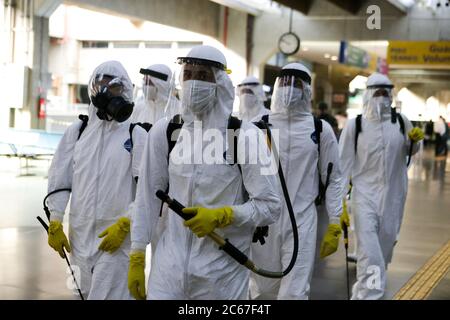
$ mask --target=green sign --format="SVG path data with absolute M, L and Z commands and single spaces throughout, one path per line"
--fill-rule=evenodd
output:
M 351 45 L 345 41 L 341 41 L 340 50 L 339 61 L 340 63 L 361 68 L 365 69 L 369 66 L 370 56 L 366 51 L 360 48 Z

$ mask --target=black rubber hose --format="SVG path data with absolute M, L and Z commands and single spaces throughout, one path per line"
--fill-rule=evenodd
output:
M 46 201 L 50 195 L 64 191 L 71 192 L 71 188 L 60 188 L 62 189 L 58 189 L 54 190 L 46 195 L 43 200 L 43 207 L 48 220 L 50 223 L 50 212 L 46 203 Z M 81 300 L 85 300 L 77 281 L 73 270 L 64 248 L 62 248 L 63 254 L 72 276 L 77 290 L 79 295 L 80 295 Z M 37 220 L 39 221 L 46 231 L 48 234 L 48 226 L 40 216 L 36 216 Z
M 49 222 L 50 220 L 50 212 L 46 203 L 47 198 L 51 195 L 55 194 L 56 193 L 62 192 L 64 191 L 71 192 L 71 189 L 69 188 L 60 188 L 62 189 L 57 189 L 52 191 L 45 196 L 43 200 L 43 208 L 45 212 L 46 216 L 48 220 Z
M 297 224 L 288 191 L 281 165 L 281 162 L 276 147 L 271 145 L 272 138 L 270 130 L 265 122 L 263 125 L 266 130 L 270 148 L 271 148 L 275 158 L 278 163 L 278 173 L 283 191 L 283 193 L 288 210 L 291 222 L 293 233 L 294 246 L 291 260 L 287 268 L 280 272 L 265 270 L 258 267 L 241 251 L 229 242 L 228 239 L 224 239 L 215 233 L 213 232 L 207 235 L 219 244 L 219 248 L 228 254 L 238 262 L 246 267 L 253 272 L 264 277 L 273 278 L 281 278 L 287 275 L 293 268 L 297 259 L 299 242 Z M 185 215 L 181 210 L 185 207 L 175 199 L 170 198 L 168 194 L 161 190 L 157 190 L 156 195 L 159 199 L 168 204 L 169 208 L 172 210 L 185 220 L 192 218 L 190 215 Z
M 412 158 L 413 146 L 414 143 L 411 141 L 410 140 L 409 155 L 407 163 L 407 167 L 409 167 L 410 163 Z
M 263 125 L 267 131 L 267 135 L 271 149 L 276 161 L 278 162 L 278 173 L 280 180 L 284 197 L 290 218 L 293 235 L 294 246 L 291 260 L 287 268 L 282 272 L 283 276 L 287 275 L 291 271 L 295 264 L 297 259 L 298 254 L 299 240 L 296 218 L 294 212 L 288 191 L 287 186 L 282 168 L 281 162 L 276 146 L 272 142 L 272 137 L 271 132 L 267 124 L 263 121 Z

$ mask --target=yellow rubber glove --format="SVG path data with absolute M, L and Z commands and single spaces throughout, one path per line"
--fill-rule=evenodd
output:
M 322 259 L 330 255 L 336 251 L 338 247 L 339 242 L 339 238 L 341 234 L 341 229 L 340 225 L 336 224 L 329 224 L 328 229 L 322 241 L 320 251 L 320 256 Z
M 49 246 L 53 248 L 54 250 L 58 252 L 62 259 L 63 257 L 64 259 L 63 247 L 65 248 L 67 252 L 71 252 L 71 248 L 69 244 L 69 242 L 63 230 L 62 222 L 58 221 L 51 221 L 49 225 L 48 234 L 48 242 Z
M 99 246 L 99 249 L 111 253 L 115 252 L 119 248 L 130 231 L 130 221 L 127 217 L 122 217 L 117 220 L 117 222 L 109 227 L 101 233 L 98 237 L 101 238 L 105 237 Z
M 343 211 L 340 217 L 340 223 L 342 231 L 344 228 L 344 226 L 347 226 L 348 229 L 350 226 L 350 219 L 348 214 L 347 205 L 345 199 L 343 201 Z
M 136 251 L 130 254 L 130 261 L 128 275 L 128 288 L 132 296 L 137 300 L 146 300 L 145 283 L 145 253 L 141 251 Z
M 184 225 L 189 228 L 200 238 L 212 232 L 215 228 L 219 227 L 222 228 L 227 226 L 232 223 L 234 218 L 233 211 L 231 207 L 223 207 L 211 209 L 207 208 L 199 207 L 191 207 L 189 208 L 184 208 L 183 213 L 187 214 L 196 215 L 194 217 L 184 222 Z
M 420 129 L 421 128 L 415 127 L 409 131 L 408 134 L 409 139 L 414 143 L 416 143 L 424 139 L 424 132 Z

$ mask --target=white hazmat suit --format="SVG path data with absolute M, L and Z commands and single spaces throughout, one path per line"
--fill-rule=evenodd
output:
M 294 267 L 289 274 L 281 279 L 274 279 L 264 278 L 257 275 L 252 275 L 251 286 L 251 299 L 308 299 L 316 249 L 317 219 L 315 200 L 318 195 L 319 177 L 319 170 L 322 181 L 325 185 L 328 164 L 333 162 L 333 170 L 329 179 L 329 185 L 326 192 L 325 204 L 329 215 L 330 223 L 339 224 L 339 218 L 342 210 L 341 197 L 342 179 L 339 165 L 338 146 L 333 130 L 327 122 L 322 121 L 322 132 L 320 136 L 320 160 L 314 133 L 315 129 L 314 120 L 311 111 L 311 102 L 310 71 L 299 63 L 292 63 L 285 66 L 281 72 L 289 75 L 277 77 L 271 109 L 272 113 L 269 117 L 269 122 L 274 136 L 278 130 L 279 139 L 278 150 L 298 228 L 299 240 L 299 249 L 297 259 Z M 287 207 L 285 201 L 279 221 L 269 228 L 269 234 L 264 245 L 257 243 L 252 245 L 252 256 L 256 264 L 264 264 L 270 269 L 276 270 L 285 269 L 290 262 L 293 250 L 293 237 L 291 224 Z M 302 81 L 296 87 L 292 83 Z M 297 87 L 302 85 L 303 91 Z M 287 82 L 282 84 L 284 78 Z
M 361 131 L 358 137 L 356 153 L 355 148 L 356 120 L 350 119 L 343 131 L 339 142 L 341 163 L 345 183 L 347 187 L 350 179 L 352 183 L 351 206 L 354 219 L 357 242 L 357 281 L 353 287 L 352 298 L 358 300 L 368 299 L 373 300 L 382 298 L 386 285 L 386 269 L 392 258 L 393 250 L 401 225 L 408 184 L 407 171 L 407 156 L 409 152 L 410 144 L 407 134 L 412 128 L 410 121 L 401 114 L 405 127 L 405 135 L 400 130 L 400 122 L 397 117 L 396 123 L 392 123 L 391 105 L 392 101 L 391 91 L 392 83 L 386 76 L 376 73 L 368 78 L 367 84 L 368 88 L 364 97 L 361 124 Z M 387 91 L 386 96 L 373 97 L 377 89 L 383 89 Z M 413 154 L 418 150 L 418 145 L 414 143 Z
M 135 222 L 132 226 L 132 250 L 144 250 L 156 228 L 161 202 L 154 194 L 158 189 L 165 190 L 168 184 L 170 196 L 186 206 L 200 206 L 212 208 L 229 205 L 233 209 L 234 219 L 232 224 L 215 232 L 226 238 L 244 253 L 249 254 L 253 233 L 257 225 L 273 223 L 278 217 L 280 208 L 280 200 L 276 191 L 276 175 L 261 175 L 261 164 L 241 163 L 242 175 L 237 166 L 224 163 L 207 164 L 192 162 L 193 157 L 204 154 L 207 143 L 199 141 L 184 143 L 185 138 L 194 134 L 194 119 L 202 122 L 203 134 L 208 129 L 218 130 L 220 136 L 225 137 L 228 119 L 232 111 L 234 89 L 230 80 L 224 69 L 226 61 L 222 53 L 213 47 L 199 46 L 191 50 L 185 59 L 188 63 L 195 61 L 210 63 L 223 66 L 222 69 L 211 67 L 214 72 L 215 84 L 197 80 L 182 81 L 183 111 L 184 124 L 180 132 L 180 136 L 169 158 L 166 134 L 168 121 L 161 120 L 152 129 L 148 143 L 142 159 L 141 176 L 138 185 Z M 209 237 L 199 238 L 183 225 L 183 220 L 169 209 L 167 225 L 158 243 L 152 264 L 148 286 L 147 299 L 246 299 L 248 292 L 249 271 L 218 248 Z M 243 122 L 241 129 L 254 131 L 260 137 L 258 146 L 250 145 L 264 151 L 262 156 L 268 157 L 265 139 L 261 132 L 251 124 Z M 240 133 L 238 145 L 238 160 L 242 156 L 245 142 Z
M 140 127 L 135 127 L 132 133 L 133 146 L 130 145 L 130 120 L 122 122 L 101 120 L 96 115 L 97 108 L 90 104 L 89 109 L 89 120 L 86 128 L 77 141 L 82 121 L 77 121 L 67 129 L 55 153 L 49 172 L 48 192 L 62 188 L 72 188 L 72 193 L 60 192 L 49 197 L 48 204 L 51 214 L 51 220 L 62 221 L 70 196 L 71 200 L 69 219 L 69 238 L 72 249 L 71 256 L 72 266 L 80 269 L 80 286 L 84 297 L 91 299 L 130 299 L 127 283 L 128 254 L 130 247 L 130 236 L 126 238 L 119 249 L 112 254 L 97 249 L 102 240 L 98 237 L 100 233 L 113 224 L 121 217 L 130 217 L 132 205 L 134 198 L 139 165 L 146 138 L 146 131 Z M 130 102 L 132 95 L 132 84 L 125 69 L 119 62 L 110 61 L 102 64 L 94 70 L 91 81 L 98 75 L 109 75 L 120 79 L 125 85 L 123 96 Z

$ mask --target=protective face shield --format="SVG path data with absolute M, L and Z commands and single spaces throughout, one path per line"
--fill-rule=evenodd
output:
M 157 97 L 157 89 L 151 80 L 152 79 L 148 76 L 145 76 L 143 80 L 144 85 L 143 86 L 143 92 L 144 98 L 148 101 L 155 101 Z
M 214 62 L 201 59 L 185 58 L 179 58 L 178 61 L 182 66 L 180 77 L 182 103 L 182 107 L 193 113 L 195 115 L 200 115 L 206 113 L 212 109 L 216 103 L 217 99 L 217 88 L 215 71 L 219 66 L 219 64 Z
M 144 75 L 143 82 L 143 93 L 146 100 L 151 101 L 155 101 L 160 93 L 164 96 L 168 96 L 168 88 L 170 84 L 170 69 L 163 65 L 155 65 L 145 69 L 140 69 L 140 73 Z M 163 70 L 158 71 L 153 69 L 168 69 L 163 72 Z
M 134 103 L 127 99 L 125 91 L 126 89 L 126 84 L 120 78 L 105 74 L 97 74 L 91 81 L 89 88 L 90 96 L 92 104 L 97 108 L 97 115 L 101 120 L 122 122 L 128 119 L 132 114 Z
M 272 112 L 279 113 L 293 111 L 311 112 L 310 102 L 312 93 L 311 90 L 311 76 L 306 71 L 287 68 L 282 70 L 275 83 L 271 108 Z
M 366 119 L 373 120 L 380 120 L 383 114 L 391 115 L 391 106 L 393 101 L 393 97 L 392 93 L 393 85 L 391 81 L 385 76 L 381 74 L 375 73 L 368 78 L 367 85 L 367 89 L 364 96 L 363 101 L 363 115 Z

